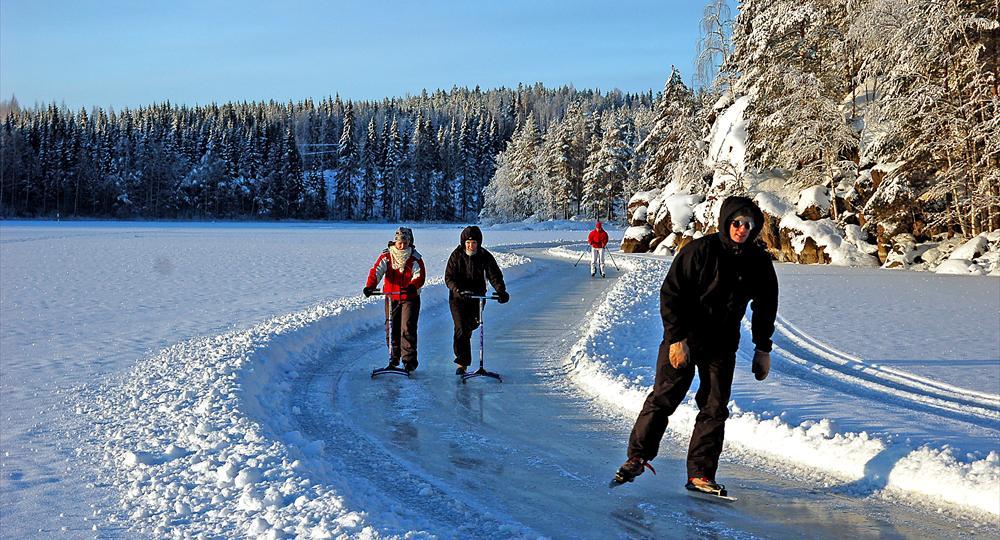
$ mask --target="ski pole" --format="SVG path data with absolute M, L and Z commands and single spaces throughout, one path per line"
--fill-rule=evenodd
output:
M 576 268 L 580 261 L 581 262 L 583 257 L 586 253 L 586 251 L 582 252 L 579 258 L 575 264 L 574 265 Z
M 611 257 L 612 261 L 614 264 L 617 270 L 620 272 L 620 268 L 617 264 L 616 260 L 613 255 L 611 251 L 608 251 L 608 253 Z

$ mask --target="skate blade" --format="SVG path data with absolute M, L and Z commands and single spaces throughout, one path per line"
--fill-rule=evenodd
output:
M 685 486 L 689 493 L 690 494 L 698 496 L 703 499 L 730 502 L 735 502 L 739 499 L 733 496 L 729 496 L 727 491 L 723 490 L 720 492 L 711 492 L 705 491 L 692 487 Z

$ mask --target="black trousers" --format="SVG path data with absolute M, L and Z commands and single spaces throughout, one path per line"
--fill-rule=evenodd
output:
M 669 345 L 661 341 L 657 361 L 656 379 L 652 390 L 645 401 L 630 436 L 628 447 L 628 455 L 650 460 L 656 456 L 670 416 L 683 400 L 690 387 L 697 369 L 700 382 L 695 398 L 699 411 L 691 438 L 687 458 L 687 477 L 705 477 L 714 480 L 723 446 L 725 422 L 729 415 L 727 405 L 730 397 L 735 365 L 735 353 L 717 353 L 691 350 L 688 365 L 680 369 L 673 368 L 669 361 Z
M 404 366 L 412 370 L 418 366 L 417 351 L 417 333 L 420 305 L 420 298 L 417 296 L 406 300 L 394 300 L 386 303 L 386 337 L 387 343 L 391 348 L 391 362 L 397 364 L 401 359 Z
M 453 346 L 456 364 L 467 367 L 472 363 L 470 339 L 475 329 L 479 327 L 479 299 L 465 299 L 453 296 L 448 299 L 454 323 L 454 331 Z

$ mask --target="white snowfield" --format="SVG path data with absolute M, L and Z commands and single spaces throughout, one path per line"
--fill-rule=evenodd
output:
M 3 479 L 0 537 L 23 537 L 58 531 L 70 536 L 327 538 L 516 537 L 554 536 L 536 520 L 504 504 L 503 474 L 490 486 L 473 486 L 437 471 L 441 459 L 405 450 L 408 430 L 427 429 L 442 419 L 426 409 L 452 381 L 449 350 L 427 351 L 451 340 L 445 290 L 439 277 L 460 230 L 454 227 L 416 228 L 416 240 L 433 278 L 423 293 L 421 364 L 416 380 L 366 381 L 371 362 L 384 362 L 382 301 L 358 296 L 365 274 L 392 228 L 306 225 L 264 227 L 152 226 L 2 225 L 0 239 L 3 291 Z M 807 477 L 812 488 L 792 487 L 788 494 L 821 506 L 814 489 L 866 505 L 908 508 L 904 521 L 937 522 L 922 534 L 997 535 L 1000 506 L 1000 327 L 1000 280 L 991 277 L 943 276 L 837 268 L 780 267 L 782 298 L 770 379 L 759 383 L 749 376 L 749 335 L 741 342 L 722 472 L 761 471 L 782 483 Z M 572 455 L 599 456 L 596 471 L 568 460 L 551 464 L 571 488 L 547 487 L 571 498 L 606 501 L 604 486 L 623 457 L 626 433 L 651 384 L 659 340 L 658 289 L 669 262 L 663 258 L 615 255 L 609 280 L 592 283 L 595 303 L 539 315 L 557 325 L 582 326 L 544 370 L 553 385 L 565 384 L 565 397 L 597 418 L 610 413 L 626 430 L 596 431 Z M 144 262 L 170 283 L 170 304 L 148 313 L 159 340 L 176 343 L 149 355 L 145 345 L 126 347 L 105 366 L 97 342 L 142 343 L 148 297 L 127 291 L 100 320 L 86 319 L 112 296 L 96 284 L 115 276 L 94 275 L 89 287 L 78 287 L 86 269 L 104 264 L 109 243 L 124 253 L 138 245 L 160 255 Z M 497 253 L 514 297 L 496 326 L 516 326 L 520 309 L 544 310 L 567 283 L 590 278 L 571 273 L 582 246 L 548 248 L 567 262 L 542 263 L 517 252 Z M 647 518 L 707 534 L 746 537 L 755 535 L 731 524 L 757 512 L 753 488 L 739 493 L 741 500 L 719 525 L 657 508 L 654 501 L 622 500 Z M 853 299 L 865 316 L 844 322 L 815 290 L 843 289 L 847 282 L 897 296 L 895 305 L 928 304 L 965 310 L 951 318 L 913 310 L 881 309 L 884 295 Z M 469 432 L 441 431 L 443 439 L 494 448 L 511 463 L 538 464 L 533 444 L 513 433 L 476 423 Z M 486 245 L 550 245 L 581 240 L 584 232 L 486 230 Z M 689 400 L 674 414 L 663 448 L 684 450 L 697 409 Z M 534 418 L 507 418 L 529 430 L 553 421 L 543 397 L 523 397 Z M 387 442 L 365 428 L 393 411 L 401 418 Z M 392 402 L 372 401 L 354 410 L 343 390 L 364 390 Z M 64 283 L 52 297 L 27 281 L 46 274 Z M 656 534 L 649 523 L 629 518 L 625 536 Z M 31 354 L 43 346 L 48 354 L 77 358 L 59 367 Z M 770 535 L 793 536 L 810 529 L 771 524 Z M 661 473 L 613 492 L 668 482 Z M 137 315 L 133 324 L 119 324 L 112 310 Z M 205 302 L 220 287 L 232 300 Z M 303 303 L 316 288 L 328 302 Z M 908 333 L 930 319 L 922 340 Z M 508 380 L 497 391 L 527 390 Z M 591 515 L 565 516 L 587 527 Z M 163 266 L 185 267 L 176 280 Z M 407 508 L 440 509 L 415 517 Z M 189 328 L 188 314 L 208 332 Z M 83 247 L 65 248 L 66 238 L 75 238 Z M 931 278 L 938 297 L 923 288 Z M 611 534 L 598 528 L 580 536 Z M 494 490 L 496 505 L 482 490 Z

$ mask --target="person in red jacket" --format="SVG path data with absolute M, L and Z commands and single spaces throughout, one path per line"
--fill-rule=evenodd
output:
M 605 251 L 609 238 L 607 232 L 603 230 L 602 223 L 599 219 L 595 225 L 595 229 L 591 231 L 588 236 L 588 243 L 592 249 L 591 272 L 592 277 L 596 275 L 598 268 L 602 277 L 606 277 L 605 272 Z
M 387 296 L 386 307 L 386 339 L 391 351 L 389 367 L 398 368 L 401 360 L 405 370 L 411 372 L 418 367 L 417 348 L 417 329 L 420 306 L 419 292 L 425 281 L 426 273 L 424 263 L 420 254 L 414 249 L 412 229 L 400 226 L 395 233 L 394 241 L 389 243 L 388 248 L 382 251 L 368 274 L 367 281 L 363 291 L 366 297 L 377 294 L 377 286 L 384 277 L 383 292 Z

